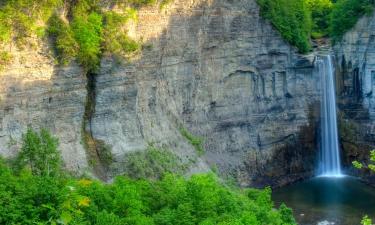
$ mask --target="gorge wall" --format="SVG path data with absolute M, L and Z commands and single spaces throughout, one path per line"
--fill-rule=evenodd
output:
M 29 124 L 36 129 L 46 127 L 59 137 L 61 150 L 67 168 L 77 171 L 90 171 L 90 166 L 87 147 L 82 137 L 89 129 L 91 137 L 106 146 L 113 156 L 112 173 L 120 173 L 128 153 L 145 150 L 149 144 L 169 149 L 175 153 L 184 161 L 191 161 L 190 173 L 205 171 L 215 168 L 223 177 L 233 177 L 243 186 L 280 185 L 310 176 L 313 172 L 316 155 L 316 144 L 315 137 L 319 103 L 319 76 L 313 73 L 312 58 L 300 56 L 295 49 L 287 44 L 268 22 L 261 18 L 255 0 L 177 0 L 163 11 L 157 8 L 140 9 L 138 22 L 131 25 L 130 34 L 145 43 L 141 54 L 128 62 L 120 62 L 109 56 L 103 58 L 100 71 L 93 81 L 95 85 L 87 85 L 88 81 L 82 70 L 76 65 L 61 67 L 55 65 L 47 44 L 37 41 L 33 48 L 23 50 L 13 49 L 15 56 L 13 63 L 0 73 L 0 153 L 5 156 L 14 155 L 19 147 L 22 134 Z M 182 128 L 204 139 L 205 154 L 199 155 L 192 144 L 181 133 Z M 84 123 L 88 92 L 95 97 L 88 123 Z
M 375 149 L 375 54 L 375 14 L 362 18 L 351 31 L 347 32 L 341 41 L 334 46 L 337 64 L 337 90 L 340 121 L 339 120 L 340 139 L 343 155 L 343 159 L 344 165 L 349 173 L 356 174 L 374 181 L 374 178 L 368 170 L 360 171 L 352 170 L 351 164 L 353 160 L 367 161 L 369 157 L 369 151 Z

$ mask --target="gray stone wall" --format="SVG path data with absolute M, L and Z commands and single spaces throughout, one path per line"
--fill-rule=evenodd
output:
M 102 60 L 100 73 L 96 77 L 96 102 L 90 125 L 93 137 L 109 146 L 114 158 L 114 164 L 119 168 L 127 153 L 144 150 L 150 143 L 172 150 L 184 160 L 193 162 L 189 173 L 207 171 L 215 167 L 223 177 L 235 177 L 242 186 L 280 185 L 310 176 L 313 171 L 316 153 L 315 141 L 319 79 L 318 75 L 313 73 L 312 57 L 298 55 L 296 50 L 285 42 L 269 23 L 260 17 L 258 7 L 254 0 L 189 0 L 178 0 L 163 11 L 156 8 L 147 8 L 140 11 L 137 23 L 129 24 L 131 36 L 145 43 L 143 51 L 129 61 L 120 63 L 111 57 L 106 57 Z M 87 167 L 81 136 L 83 116 L 86 98 L 86 80 L 80 69 L 73 65 L 64 69 L 51 66 L 51 60 L 46 56 L 40 60 L 45 67 L 39 69 L 31 57 L 27 57 L 30 66 L 14 64 L 0 74 L 0 94 L 2 98 L 0 105 L 0 152 L 4 155 L 14 154 L 17 148 L 8 148 L 7 142 L 12 138 L 19 140 L 27 125 L 50 128 L 60 139 L 60 149 L 69 168 L 81 170 Z M 181 126 L 187 128 L 192 134 L 204 138 L 205 155 L 198 156 L 194 148 L 180 133 Z M 32 53 L 40 58 L 45 49 Z M 28 79 L 32 80 L 29 86 L 22 86 Z M 46 81 L 40 81 L 46 74 L 50 74 Z M 38 71 L 30 78 L 31 71 Z M 19 68 L 13 72 L 13 67 Z
M 337 43 L 334 47 L 337 61 L 337 94 L 339 98 L 340 119 L 340 131 L 343 155 L 342 156 L 345 165 L 349 173 L 362 175 L 372 179 L 368 171 L 361 171 L 353 170 L 350 163 L 354 160 L 366 161 L 369 155 L 369 151 L 375 148 L 375 14 L 363 17 L 356 25 L 353 29 L 346 33 L 341 42 Z

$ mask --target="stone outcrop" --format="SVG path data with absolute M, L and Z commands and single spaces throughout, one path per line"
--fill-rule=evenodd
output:
M 370 179 L 373 179 L 367 171 L 360 172 L 352 169 L 351 163 L 353 160 L 366 161 L 369 157 L 369 151 L 375 148 L 375 14 L 363 17 L 352 30 L 346 33 L 341 42 L 337 43 L 334 47 L 337 64 L 337 92 L 340 112 L 340 140 L 342 144 L 343 158 L 344 163 L 349 173 L 358 174 L 365 176 Z
M 145 43 L 140 55 L 128 62 L 119 63 L 116 59 L 109 57 L 102 58 L 100 73 L 95 78 L 95 106 L 88 124 L 92 137 L 108 146 L 113 156 L 113 164 L 119 170 L 127 153 L 144 150 L 150 144 L 170 149 L 186 161 L 192 161 L 190 173 L 205 171 L 215 168 L 224 177 L 235 177 L 241 186 L 280 185 L 310 176 L 313 171 L 316 153 L 315 141 L 317 108 L 319 79 L 313 72 L 312 59 L 298 55 L 296 50 L 287 44 L 268 22 L 261 18 L 255 0 L 177 0 L 163 11 L 157 8 L 148 8 L 140 10 L 138 22 L 131 25 L 130 34 Z M 23 63 L 16 61 L 0 75 L 0 152 L 4 155 L 13 155 L 16 148 L 8 145 L 13 139 L 19 140 L 28 123 L 34 127 L 47 127 L 60 138 L 61 148 L 67 167 L 76 170 L 87 168 L 87 159 L 82 141 L 83 121 L 87 91 L 86 86 L 86 77 L 78 67 L 73 65 L 62 69 L 54 66 L 45 49 L 23 53 L 27 61 Z M 194 147 L 180 132 L 182 127 L 204 139 L 205 154 L 199 156 Z

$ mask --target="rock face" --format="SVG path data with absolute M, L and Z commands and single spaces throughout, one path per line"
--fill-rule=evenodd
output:
M 312 175 L 316 153 L 315 137 L 318 112 L 314 111 L 319 105 L 319 76 L 313 73 L 312 60 L 298 55 L 295 49 L 286 44 L 270 24 L 260 17 L 258 7 L 254 0 L 177 0 L 164 11 L 154 8 L 140 10 L 137 24 L 132 25 L 130 33 L 133 37 L 144 41 L 145 45 L 141 54 L 130 62 L 120 64 L 110 57 L 102 59 L 100 72 L 95 78 L 95 109 L 88 124 L 93 138 L 105 143 L 111 149 L 116 167 L 121 170 L 121 165 L 128 152 L 144 150 L 149 144 L 171 149 L 184 160 L 192 160 L 191 173 L 210 170 L 215 167 L 223 177 L 234 177 L 243 186 L 281 185 Z M 28 123 L 38 127 L 48 127 L 60 138 L 62 152 L 69 168 L 82 170 L 88 166 L 81 141 L 82 123 L 86 99 L 86 78 L 78 67 L 72 66 L 63 69 L 52 67 L 49 59 L 34 51 L 36 58 L 40 58 L 40 67 L 36 67 L 33 61 L 31 68 L 15 63 L 0 76 L 0 152 L 4 155 L 14 154 L 14 148 L 8 148 L 7 144 L 11 138 L 18 140 Z M 204 138 L 205 153 L 199 157 L 192 144 L 180 133 L 182 127 L 195 135 Z M 49 77 L 44 81 L 39 81 L 44 77 Z M 24 85 L 29 79 L 31 84 Z
M 346 34 L 341 42 L 334 46 L 337 63 L 337 93 L 339 97 L 340 121 L 340 135 L 342 146 L 344 163 L 350 173 L 358 174 L 358 172 L 351 169 L 351 162 L 354 160 L 366 161 L 369 155 L 369 151 L 375 148 L 375 14 L 371 16 L 362 18 L 353 29 Z M 366 171 L 360 174 L 369 178 L 369 180 L 374 178 L 368 177 L 369 173 Z
M 86 96 L 86 79 L 80 67 L 76 65 L 64 68 L 59 68 L 54 65 L 54 61 L 49 54 L 49 50 L 41 46 L 37 41 L 33 40 L 33 48 L 28 48 L 23 50 L 19 50 L 12 46 L 13 62 L 4 71 L 0 72 L 0 154 L 6 157 L 13 156 L 18 150 L 20 146 L 20 140 L 29 125 L 36 129 L 43 127 L 48 129 L 59 137 L 62 155 L 67 167 L 72 170 L 82 170 L 87 167 L 87 163 L 85 151 L 81 143 L 81 139 L 82 121 Z

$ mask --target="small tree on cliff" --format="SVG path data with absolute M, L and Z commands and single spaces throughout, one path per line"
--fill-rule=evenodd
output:
M 27 132 L 23 136 L 22 141 L 22 145 L 21 150 L 16 160 L 18 169 L 26 168 L 28 167 L 34 175 L 45 176 L 54 176 L 60 173 L 61 167 L 61 159 L 58 149 L 57 151 L 58 143 L 58 139 L 52 136 L 49 131 L 43 129 L 38 133 L 30 128 L 28 128 Z

